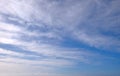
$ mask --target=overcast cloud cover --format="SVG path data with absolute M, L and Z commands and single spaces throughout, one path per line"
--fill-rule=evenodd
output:
M 0 76 L 120 76 L 120 19 L 120 0 L 0 0 Z

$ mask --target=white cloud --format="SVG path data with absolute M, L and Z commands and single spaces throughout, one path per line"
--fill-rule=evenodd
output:
M 65 34 L 71 33 L 70 36 L 74 36 L 78 38 L 81 42 L 82 41 L 91 46 L 99 47 L 100 46 L 105 46 L 106 44 L 107 43 L 115 45 L 117 41 L 115 41 L 112 39 L 108 37 L 103 36 L 99 33 L 97 33 L 96 28 L 94 28 L 92 27 L 96 27 L 100 26 L 96 24 L 92 25 L 87 25 L 85 28 L 82 24 L 81 26 L 81 22 L 85 22 L 87 20 L 88 22 L 92 20 L 94 21 L 97 17 L 98 16 L 98 19 L 102 17 L 100 17 L 97 15 L 96 14 L 96 18 L 92 18 L 89 20 L 88 21 L 88 16 L 92 14 L 87 12 L 88 11 L 92 12 L 91 11 L 93 7 L 94 6 L 88 7 L 92 4 L 94 5 L 95 3 L 96 2 L 100 4 L 101 4 L 101 2 L 97 0 L 91 1 L 77 1 L 69 0 L 71 1 L 66 0 L 65 2 L 53 1 L 50 2 L 49 0 L 43 1 L 42 0 L 38 1 L 31 0 L 29 1 L 21 1 L 17 0 L 11 1 L 13 0 L 8 0 L 6 1 L 2 0 L 0 4 L 1 7 L 0 12 L 8 14 L 12 16 L 7 18 L 11 20 L 11 19 L 14 21 L 20 21 L 17 18 L 17 17 L 21 18 L 25 21 L 27 21 L 28 24 L 24 24 L 25 26 L 25 29 L 22 28 L 22 30 L 18 27 L 11 24 L 3 23 L 1 23 L 1 25 L 5 25 L 3 26 L 1 26 L 0 25 L 1 29 L 13 32 L 20 31 L 26 36 L 32 36 L 27 38 L 31 38 L 33 36 L 43 37 L 54 38 L 59 38 L 62 36 L 61 33 L 64 35 L 63 32 L 65 32 Z M 40 22 L 39 21 L 46 24 L 47 27 L 52 27 L 51 31 L 49 31 L 45 33 L 37 31 L 33 30 L 35 31 L 30 32 L 30 31 L 26 29 L 27 25 L 29 27 L 28 25 L 30 23 L 35 26 L 34 23 L 38 23 L 39 24 L 37 25 L 42 25 L 37 22 Z M 21 42 L 20 44 L 22 45 L 22 40 L 20 41 L 15 41 L 14 39 L 8 38 L 14 35 L 19 37 L 19 35 L 10 34 L 6 32 L 0 32 L 2 33 L 1 37 L 5 36 L 2 34 L 6 33 L 5 37 L 3 38 L 1 38 L 1 42 L 16 43 L 14 42 L 18 43 Z M 93 28 L 95 31 L 92 35 L 92 30 L 89 30 L 89 27 Z M 63 29 L 63 31 L 57 29 L 58 27 L 62 27 Z M 53 29 L 54 28 L 59 31 L 58 32 L 52 31 Z M 114 3 L 116 3 L 116 1 L 111 2 Z M 97 7 L 101 7 L 99 4 Z M 40 42 L 44 40 L 38 40 Z M 113 5 L 113 7 L 116 7 L 114 4 Z M 109 26 L 105 26 L 108 28 L 109 28 Z M 54 26 L 49 26 L 49 25 L 53 25 Z M 115 8 L 111 9 L 114 10 Z M 4 38 L 7 37 L 8 39 Z M 108 8 L 107 11 L 109 11 Z M 98 14 L 102 15 L 99 13 L 98 13 Z M 15 19 L 15 16 L 18 16 L 16 17 Z M 80 25 L 78 26 L 78 23 Z M 109 42 L 112 41 L 112 43 Z M 6 5 L 8 6 L 3 6 Z M 39 46 L 38 44 L 37 47 Z M 106 13 L 105 11 L 104 13 Z M 14 17 L 12 17 L 13 15 Z M 43 24 L 42 26 L 44 26 Z M 63 6 L 60 6 L 61 5 Z M 58 25 L 60 26 L 57 26 Z M 86 32 L 83 32 L 84 31 Z
M 111 50 L 119 50 L 120 43 L 118 39 L 116 37 L 104 35 L 102 32 L 107 32 L 104 30 L 110 31 L 110 32 L 119 34 L 119 29 L 117 23 L 119 22 L 119 18 L 117 17 L 112 17 L 112 14 L 114 14 L 114 11 L 118 10 L 118 6 L 119 1 L 112 1 L 111 5 L 102 4 L 100 1 L 96 0 L 75 0 L 77 1 L 71 0 L 63 0 L 66 2 L 51 0 L 1 0 L 0 3 L 0 7 L 4 7 L 0 9 L 0 43 L 3 44 L 10 44 L 10 45 L 19 47 L 21 50 L 25 50 L 29 52 L 33 52 L 39 54 L 37 55 L 23 55 L 23 53 L 20 53 L 14 52 L 10 50 L 6 50 L 2 48 L 0 49 L 0 53 L 10 55 L 29 57 L 28 59 L 16 58 L 12 57 L 0 58 L 0 61 L 4 62 L 19 63 L 15 65 L 23 64 L 22 65 L 28 64 L 37 65 L 46 65 L 54 67 L 59 66 L 59 67 L 68 66 L 66 65 L 72 66 L 79 62 L 88 63 L 94 63 L 97 61 L 93 60 L 100 57 L 94 53 L 78 48 L 66 47 L 59 45 L 60 43 L 63 44 L 62 39 L 64 41 L 66 37 L 69 38 L 74 39 L 81 43 L 81 44 L 85 43 L 89 46 L 95 47 L 99 49 L 103 48 L 107 49 L 116 48 Z M 42 56 L 37 56 L 42 55 L 46 57 L 42 60 L 30 60 L 31 56 L 33 58 L 39 58 Z M 14 72 L 13 76 L 18 76 Z M 47 74 L 43 74 L 47 76 L 49 75 L 50 76 L 49 73 Z M 109 6 L 111 6 L 112 9 L 109 9 Z M 7 76 L 7 73 L 2 76 Z M 38 75 L 43 75 L 42 73 Z M 105 9 L 101 8 L 105 7 Z M 0 66 L 2 66 L 1 62 Z M 56 75 L 54 76 L 58 76 L 60 75 Z M 21 76 L 23 76 L 22 73 Z M 118 20 L 115 19 L 117 18 Z
M 79 52 L 72 52 L 72 53 L 69 51 L 67 52 L 66 48 L 56 46 L 49 42 L 51 40 L 49 39 L 44 39 L 44 37 L 49 38 L 53 38 L 53 40 L 58 39 L 56 40 L 62 39 L 63 36 L 68 35 L 68 37 L 75 38 L 84 43 L 97 48 L 102 46 L 103 47 L 109 46 L 116 45 L 117 39 L 115 42 L 114 40 L 101 34 L 97 33 L 96 29 L 92 29 L 96 31 L 93 34 L 91 30 L 89 30 L 89 27 L 95 27 L 100 25 L 96 25 L 90 26 L 92 25 L 87 25 L 85 28 L 81 23 L 86 21 L 86 19 L 89 23 L 88 16 L 92 13 L 88 13 L 88 11 L 91 11 L 93 7 L 88 7 L 92 4 L 94 4 L 94 1 L 70 1 L 66 0 L 65 2 L 61 3 L 60 3 L 56 1 L 52 1 L 50 2 L 49 0 L 43 1 L 42 0 L 38 1 L 37 0 L 35 1 L 32 0 L 28 1 L 21 1 L 17 0 L 11 1 L 13 0 L 8 0 L 6 1 L 2 0 L 0 4 L 0 7 L 4 7 L 2 8 L 0 8 L 0 12 L 3 13 L 10 15 L 10 17 L 8 17 L 8 20 L 16 21 L 16 22 L 20 23 L 24 24 L 24 28 L 23 26 L 19 27 L 18 25 L 10 23 L 0 22 L 0 34 L 1 32 L 0 38 L 0 42 L 2 43 L 16 45 L 21 48 L 26 50 L 36 52 L 42 54 L 46 56 L 53 56 L 67 58 L 74 59 L 81 58 L 81 61 L 83 58 L 83 61 L 87 59 L 84 59 L 84 56 L 78 56 L 72 57 L 72 54 L 76 54 L 75 55 Z M 50 28 L 50 31 L 44 32 L 39 31 L 41 30 L 36 30 L 30 31 L 29 27 L 33 26 L 34 28 L 36 25 L 40 27 L 41 26 L 46 26 L 46 28 Z M 25 35 L 29 41 L 27 41 L 23 40 Z M 32 39 L 33 37 L 38 38 L 38 40 Z M 18 22 L 21 20 L 20 19 L 24 20 L 22 22 Z M 39 25 L 39 20 L 42 23 L 40 24 Z M 62 31 L 60 30 L 59 29 L 59 28 L 63 29 Z M 93 20 L 94 22 L 94 18 L 89 21 Z M 43 23 L 47 25 L 45 25 L 41 24 Z M 60 50 L 65 50 L 61 52 Z M 27 22 L 26 24 L 23 22 Z M 58 41 L 57 41 L 58 43 L 60 42 Z M 8 6 L 3 6 L 6 5 Z M 3 19 L 5 18 L 0 18 Z M 36 23 L 35 25 L 33 24 Z M 70 37 L 73 36 L 75 37 Z M 110 44 L 105 44 L 108 43 Z M 72 48 L 68 49 L 69 50 Z
M 28 37 L 28 38 L 35 37 L 42 37 L 46 36 L 48 38 L 53 36 L 54 37 L 55 35 L 51 33 L 55 33 L 53 32 L 44 33 L 39 32 L 41 33 L 34 31 L 36 32 L 32 32 L 26 29 L 27 28 L 22 29 L 22 27 L 19 27 L 16 25 L 11 24 L 2 22 L 0 23 L 5 25 L 0 27 L 2 27 L 0 31 L 0 43 L 4 44 L 8 44 L 17 46 L 22 49 L 25 50 L 38 53 L 48 57 L 54 58 L 52 57 L 57 57 L 76 60 L 81 60 L 79 61 L 87 63 L 89 62 L 87 58 L 85 58 L 83 57 L 88 55 L 86 54 L 82 54 L 83 53 L 81 52 L 76 52 L 76 50 L 78 49 L 65 48 L 55 45 L 51 45 L 51 43 L 44 43 L 42 39 L 40 40 L 26 41 L 22 40 L 21 36 L 23 35 L 24 37 L 24 35 Z M 7 53 L 5 54 L 10 53 L 9 51 L 7 52 L 6 51 L 5 49 L 4 52 L 2 48 L 1 52 L 2 51 L 1 53 Z M 80 54 L 82 55 L 80 56 L 79 56 Z M 48 35 L 50 34 L 51 36 Z M 75 52 L 73 52 L 74 50 Z M 10 52 L 12 53 L 14 52 Z
M 20 32 L 21 31 L 20 27 L 12 24 L 8 24 L 4 22 L 0 22 L 0 30 L 11 32 Z
M 15 56 L 24 56 L 24 54 L 19 53 L 8 50 L 7 50 L 0 48 L 0 54 L 5 54 Z
M 0 0 L 0 13 L 0 44 L 7 45 L 3 48 L 4 47 L 0 46 L 0 75 L 3 76 L 58 76 L 90 76 L 87 74 L 79 73 L 77 72 L 73 73 L 71 68 L 75 67 L 75 69 L 77 64 L 81 68 L 85 66 L 79 64 L 82 64 L 81 63 L 94 65 L 95 64 L 100 65 L 98 64 L 103 63 L 112 59 L 112 57 L 109 58 L 109 57 L 101 55 L 98 53 L 94 53 L 98 51 L 97 50 L 92 52 L 92 48 L 94 47 L 98 49 L 111 50 L 115 51 L 119 51 L 120 42 L 119 39 L 119 22 L 120 20 L 118 15 L 117 12 L 119 12 L 119 0 L 112 1 L 108 3 L 103 0 L 99 1 L 100 0 L 85 0 L 87 1 L 81 0 L 63 0 L 65 1 L 59 0 L 5 0 Z M 76 41 L 81 44 L 85 44 L 89 47 L 85 49 L 76 46 L 76 48 L 61 46 L 63 44 L 70 45 L 66 43 L 64 43 L 65 38 L 71 39 L 76 40 L 75 45 L 77 44 Z M 63 72 L 58 72 L 59 68 L 61 71 L 61 67 L 63 71 L 66 67 L 68 71 L 72 71 L 68 74 L 60 74 Z M 15 48 L 6 47 L 10 45 L 13 46 L 17 47 L 14 49 Z M 106 33 L 109 33 L 113 35 L 106 35 Z M 9 50 L 8 51 L 5 47 L 9 48 Z M 5 44 L 10 44 L 8 45 Z M 90 45 L 90 50 L 89 48 Z
M 61 3 L 56 1 L 52 1 L 46 0 L 47 1 L 38 0 L 40 1 L 36 0 L 37 1 L 31 0 L 21 1 L 17 0 L 11 1 L 13 0 L 8 0 L 6 1 L 2 0 L 0 4 L 1 5 L 0 7 L 4 7 L 0 9 L 1 12 L 16 16 L 21 18 L 27 21 L 35 22 L 33 21 L 37 20 L 35 21 L 41 21 L 41 22 L 49 25 L 62 25 L 62 26 L 66 25 L 70 26 L 68 25 L 79 23 L 79 21 L 82 21 L 84 16 L 86 16 L 86 13 L 85 13 L 88 7 L 91 2 L 92 1 L 85 1 L 87 2 L 81 1 L 72 1 L 72 0 L 70 1 L 66 0 L 66 1 Z M 3 6 L 6 5 L 8 6 Z M 27 1 L 27 5 L 26 3 Z M 79 11 L 78 9 L 79 7 Z M 58 27 L 60 26 L 56 26 Z
M 58 68 L 63 67 L 68 67 L 69 65 L 69 67 L 74 65 L 74 62 L 70 62 L 69 60 L 59 59 L 51 59 L 49 58 L 37 60 L 31 60 L 16 58 L 11 57 L 8 57 L 0 59 L 1 62 L 13 63 L 20 64 L 33 65 L 46 66 L 48 66 L 52 68 L 53 67 L 60 67 Z M 61 62 L 62 62 L 62 63 L 61 64 Z

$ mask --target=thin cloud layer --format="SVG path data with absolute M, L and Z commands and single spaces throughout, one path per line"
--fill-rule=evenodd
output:
M 38 66 L 40 67 L 45 66 L 46 69 L 48 65 L 50 68 L 55 70 L 57 68 L 61 69 L 68 68 L 73 68 L 77 66 L 81 66 L 81 64 L 88 65 L 97 65 L 102 64 L 116 60 L 115 63 L 120 62 L 117 60 L 120 56 L 115 56 L 111 54 L 111 51 L 114 55 L 114 53 L 118 55 L 120 51 L 120 31 L 119 33 L 120 27 L 120 19 L 119 0 L 112 0 L 108 1 L 100 0 L 102 1 L 96 0 L 75 0 L 77 1 L 71 0 L 1 0 L 0 3 L 0 58 L 0 65 L 10 63 L 14 66 L 14 64 L 17 65 L 25 65 L 27 64 L 31 66 Z M 67 76 L 64 74 L 55 74 L 55 76 Z M 43 75 L 46 76 L 54 76 L 54 74 L 48 75 L 47 73 Z M 81 73 L 82 76 L 90 76 L 83 73 Z M 75 71 L 75 74 L 72 72 L 74 75 L 79 76 Z M 3 76 L 9 76 L 5 74 L 4 74 Z M 37 76 L 41 74 L 38 74 L 34 76 Z M 17 75 L 20 76 L 25 76 L 23 75 Z M 47 70 L 48 72 L 51 70 Z

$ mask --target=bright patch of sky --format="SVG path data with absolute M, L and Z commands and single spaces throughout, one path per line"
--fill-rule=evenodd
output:
M 0 68 L 0 76 L 120 76 L 120 19 L 120 0 L 0 0 Z

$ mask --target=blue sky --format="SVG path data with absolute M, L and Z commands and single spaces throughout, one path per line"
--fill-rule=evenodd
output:
M 0 0 L 0 76 L 120 76 L 120 19 L 120 0 Z

